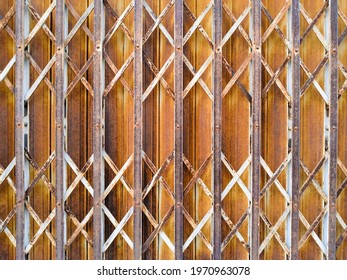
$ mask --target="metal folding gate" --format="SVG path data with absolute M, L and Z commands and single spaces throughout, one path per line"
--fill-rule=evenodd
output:
M 343 0 L 184 0 L 6 0 L 0 4 L 0 118 L 0 259 L 286 259 L 347 259 L 347 92 L 347 3 Z

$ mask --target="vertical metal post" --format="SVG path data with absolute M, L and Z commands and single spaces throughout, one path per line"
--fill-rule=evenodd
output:
M 142 18 L 143 14 L 143 5 L 142 0 L 135 0 L 134 13 L 134 22 L 135 44 L 134 67 L 134 259 L 139 260 L 142 258 L 142 97 L 143 88 L 142 81 L 143 83 L 142 58 L 143 60 L 142 54 L 143 22 Z
M 175 66 L 175 83 L 174 87 L 175 95 L 175 260 L 183 260 L 183 233 L 184 235 L 183 226 L 183 177 L 183 0 L 176 0 L 175 5 Z
M 220 260 L 221 258 L 221 245 L 222 241 L 221 230 L 221 205 L 222 177 L 221 164 L 222 142 L 222 0 L 214 0 L 213 19 L 213 39 L 214 49 L 213 72 L 213 147 L 213 201 L 214 199 L 213 208 L 213 259 Z
M 25 107 L 25 94 L 29 87 L 29 70 L 28 63 L 25 58 L 25 37 L 29 32 L 28 11 L 26 11 L 26 5 L 24 1 L 20 0 L 16 0 L 15 32 L 16 36 L 16 55 L 15 78 L 15 145 L 16 167 L 15 171 L 16 195 L 16 259 L 21 260 L 26 259 L 25 248 L 29 241 L 29 219 L 27 211 L 25 209 L 25 192 L 28 185 L 27 166 L 24 153 L 25 143 L 25 130 L 29 130 L 25 126 L 24 118 L 28 115 L 28 106 Z
M 259 259 L 259 225 L 260 221 L 259 210 L 260 186 L 260 168 L 261 146 L 261 0 L 253 0 L 252 13 L 252 51 L 253 55 L 252 62 L 252 112 L 251 110 L 252 118 L 252 140 L 251 151 L 252 155 L 251 178 L 252 195 L 251 210 L 251 234 L 250 238 L 251 244 L 250 257 L 253 261 Z
M 338 58 L 337 54 L 338 42 L 338 5 L 337 0 L 329 0 L 329 43 L 329 81 L 328 79 L 329 87 L 329 93 L 330 97 L 329 112 L 329 160 L 328 164 L 329 174 L 328 209 L 328 254 L 327 258 L 333 261 L 336 257 L 336 202 L 337 166 L 338 124 Z
M 103 146 L 103 101 L 104 79 L 104 65 L 102 51 L 103 53 L 104 23 L 104 17 L 103 0 L 95 0 L 94 7 L 94 35 L 93 86 L 94 95 L 93 100 L 93 152 L 94 156 L 93 171 L 94 197 L 93 230 L 93 244 L 94 260 L 100 260 L 103 258 L 102 253 L 102 248 L 104 236 L 104 228 L 102 207 L 102 195 L 104 188 L 104 168 L 102 152 Z
M 56 184 L 55 182 L 56 190 L 56 259 L 61 260 L 65 259 L 65 252 L 64 247 L 66 236 L 66 228 L 64 206 L 65 179 L 64 166 L 64 96 L 66 87 L 65 70 L 66 72 L 64 51 L 65 17 L 65 5 L 64 0 L 57 0 L 56 11 L 56 46 L 57 50 L 56 71 L 56 125 L 56 145 L 55 149 L 56 153 Z
M 291 178 L 292 176 L 291 197 L 292 201 L 291 206 L 291 236 L 290 259 L 294 260 L 298 258 L 299 228 L 299 200 L 300 178 L 300 51 L 299 53 L 300 45 L 300 11 L 299 0 L 292 0 L 291 32 L 292 46 L 291 69 L 291 82 L 292 104 L 292 171 Z

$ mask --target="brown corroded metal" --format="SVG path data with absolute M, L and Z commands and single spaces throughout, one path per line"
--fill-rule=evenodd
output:
M 347 4 L 340 0 L 249 0 L 173 0 L 157 1 L 105 0 L 89 1 L 68 0 L 10 1 L 0 12 L 0 47 L 7 50 L 0 64 L 0 117 L 6 119 L 1 136 L 10 143 L 1 144 L 0 181 L 0 258 L 16 258 L 97 259 L 185 259 L 327 259 L 346 258 L 347 235 L 346 214 L 347 163 L 346 158 L 346 105 L 347 73 L 346 66 Z M 11 122 L 16 136 L 10 134 Z

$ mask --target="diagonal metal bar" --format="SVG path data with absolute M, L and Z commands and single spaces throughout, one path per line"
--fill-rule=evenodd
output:
M 188 84 L 184 90 L 183 93 L 183 98 L 187 97 L 186 96 L 193 87 L 197 82 L 198 80 L 199 82 L 202 75 L 213 60 L 213 53 L 211 53 L 204 63 L 200 68 L 195 74 L 193 78 Z M 209 91 L 205 91 L 208 96 L 212 101 L 213 99 L 213 94 Z
M 324 100 L 327 105 L 329 102 L 325 92 L 319 84 L 316 79 L 313 78 L 312 81 L 313 84 L 317 90 Z M 300 61 L 300 65 L 302 69 L 303 69 L 308 78 L 312 78 L 313 75 L 309 70 L 305 64 L 301 59 Z M 324 65 L 322 65 L 322 61 L 324 64 L 327 62 L 324 62 L 325 58 L 324 57 L 320 64 L 320 65 L 317 66 L 323 67 Z M 302 90 L 301 93 L 302 95 Z M 320 66 L 321 64 L 322 66 Z
M 289 195 L 284 188 L 277 178 L 274 175 L 274 174 L 265 161 L 262 157 L 261 157 L 260 161 L 261 165 L 270 178 L 270 179 L 274 177 L 273 182 L 278 189 L 282 195 L 286 200 L 287 203 L 290 203 L 290 199 Z M 261 196 L 261 193 L 260 194 Z
M 38 171 L 35 175 L 33 180 L 32 181 L 29 185 L 25 192 L 25 196 L 27 197 L 32 191 L 36 185 L 42 178 L 42 177 L 55 158 L 55 152 L 53 152 L 43 165 Z M 25 149 L 25 154 L 26 158 L 32 166 L 34 166 L 33 161 L 33 157 L 32 157 L 27 149 Z M 52 193 L 55 194 L 55 192 Z
M 171 55 L 164 64 L 163 66 L 157 74 L 155 74 L 155 78 L 152 81 L 148 87 L 142 95 L 142 102 L 146 101 L 145 100 L 157 84 L 164 74 L 171 64 L 175 57 L 175 53 L 172 53 Z
M 162 228 L 166 223 L 170 217 L 174 210 L 174 205 L 173 205 L 158 224 L 157 226 L 152 232 L 145 242 L 144 242 L 142 250 L 144 250 L 141 252 L 145 252 L 148 249 L 150 245 L 153 241 L 157 235 L 158 235 Z
M 66 47 L 74 36 L 84 23 L 87 18 L 91 13 L 94 8 L 94 2 L 92 2 L 79 19 L 66 38 L 64 42 L 64 47 Z
M 14 235 L 12 233 L 8 228 L 7 226 L 8 224 L 11 220 L 15 214 L 16 212 L 16 206 L 14 206 L 10 212 L 5 219 L 6 220 L 1 220 L 0 218 L 0 233 L 3 232 L 5 232 L 6 235 L 9 239 L 13 245 L 15 248 L 16 246 L 16 239 Z
M 32 217 L 39 226 L 38 230 L 32 238 L 29 243 L 25 248 L 25 253 L 28 254 L 39 238 L 42 234 L 44 231 L 51 242 L 53 246 L 56 246 L 56 242 L 54 237 L 52 235 L 48 230 L 47 228 L 55 216 L 56 212 L 56 208 L 54 208 L 44 222 L 41 221 L 39 217 L 35 212 L 28 202 L 26 202 L 25 205 Z
M 308 238 L 314 231 L 315 229 L 321 221 L 323 217 L 327 212 L 327 206 L 325 206 L 320 212 L 315 219 L 311 225 L 308 226 L 310 227 L 306 227 L 307 229 L 307 230 L 300 240 L 299 243 L 299 248 L 302 247 L 302 246 Z M 324 254 L 326 254 L 326 250 L 323 250 Z
M 13 66 L 15 64 L 16 60 L 16 56 L 15 54 L 6 66 L 1 72 L 0 70 L 0 82 L 2 82 L 6 77 Z
M 103 155 L 104 159 L 115 174 L 119 174 L 118 173 L 122 171 L 120 171 L 112 160 L 105 151 L 104 149 L 103 151 Z M 130 185 L 129 184 L 122 175 L 119 179 L 125 188 L 131 196 L 132 197 L 134 196 L 134 192 Z M 133 160 L 133 154 L 130 156 L 131 160 L 132 162 Z M 106 196 L 108 193 L 105 189 L 105 192 L 106 194 L 104 198 L 106 198 Z M 129 158 L 128 160 L 130 160 Z
M 222 94 L 223 98 L 228 93 L 235 83 L 239 85 L 239 87 L 241 83 L 239 81 L 240 76 L 241 76 L 244 71 L 249 65 L 252 59 L 252 54 L 250 53 L 246 58 L 239 68 L 238 67 L 237 71 L 232 73 L 232 77 L 225 87 L 224 88 Z M 251 103 L 251 98 L 250 94 L 246 91 L 247 93 L 245 94 L 249 102 L 250 101 Z
M 185 242 L 183 247 L 183 251 L 185 251 L 198 234 L 202 239 L 207 248 L 213 253 L 213 247 L 208 241 L 206 237 L 202 232 L 201 230 L 208 220 L 212 215 L 213 212 L 212 207 L 204 216 L 201 220 L 198 225 L 197 225 L 184 208 L 184 214 L 186 218 L 193 228 L 194 229 Z
M 303 95 L 311 84 L 315 81 L 316 81 L 315 79 L 319 73 L 322 68 L 327 64 L 329 57 L 327 53 L 317 66 L 312 73 L 306 73 L 308 74 L 308 78 L 305 83 L 301 89 L 301 95 Z M 328 104 L 328 98 L 325 93 L 322 96 L 325 102 Z
M 153 23 L 146 33 L 143 38 L 143 40 L 142 44 L 145 44 L 146 42 L 150 37 L 153 33 L 155 29 L 156 29 L 163 19 L 168 13 L 171 9 L 175 2 L 175 0 L 171 0 L 165 7 L 157 18 Z
M 15 194 L 16 190 L 13 180 L 9 177 L 9 175 L 13 170 L 16 163 L 16 159 L 14 157 L 12 160 L 6 168 L 5 170 L 1 164 L 0 167 L 0 185 L 6 180 L 14 192 Z
M 270 231 L 265 238 L 261 244 L 259 248 L 259 253 L 260 255 L 269 243 L 275 234 L 277 239 L 287 255 L 288 255 L 290 251 L 288 247 L 285 243 L 280 237 L 279 239 L 279 235 L 277 231 L 278 229 L 286 219 L 290 212 L 290 207 L 287 207 L 278 220 L 275 225 L 271 226 L 268 226 L 271 224 L 266 217 L 265 213 L 262 213 L 262 218 L 267 220 L 266 225 L 267 223 L 268 228 Z
M 94 57 L 94 55 L 92 55 L 88 58 L 87 62 L 84 65 L 78 72 L 75 77 L 68 86 L 66 90 L 65 91 L 64 98 L 66 99 L 71 93 L 77 84 L 81 81 L 82 77 L 93 63 Z M 94 96 L 94 88 L 90 93 Z
M 321 43 L 324 47 L 327 52 L 329 49 L 329 45 L 317 26 L 316 27 L 315 23 L 310 17 L 308 13 L 305 9 L 301 2 L 300 3 L 300 11 L 304 18 L 310 26 L 311 24 L 312 26 L 312 28 L 317 37 Z M 328 5 L 327 1 L 325 1 L 325 3 L 323 7 L 318 14 L 321 16 L 324 12 L 326 9 Z M 317 19 L 318 21 L 318 18 Z
M 202 164 L 197 171 L 195 171 L 187 158 L 183 155 L 183 162 L 184 162 L 186 166 L 192 174 L 193 176 L 187 185 L 185 186 L 183 195 L 186 196 L 191 189 L 201 176 L 202 174 L 206 169 L 208 165 L 212 159 L 213 154 L 211 153 L 205 160 Z
M 280 225 L 283 221 L 282 221 L 279 223 L 278 221 L 274 227 L 265 214 L 261 209 L 260 212 L 260 216 L 266 225 L 270 230 L 271 234 L 272 232 L 271 239 L 272 237 L 274 234 L 276 239 L 277 240 L 287 255 L 288 255 L 290 251 L 288 247 L 282 239 L 282 238 L 277 231 L 277 229 L 276 227 L 279 227 Z M 280 219 L 282 218 L 285 219 L 285 217 L 289 214 L 289 210 L 287 207 L 285 211 L 282 215 Z M 288 214 L 287 212 L 288 209 Z M 276 230 L 274 230 L 275 228 Z
M 142 210 L 143 214 L 147 217 L 149 221 L 154 228 L 157 228 L 159 224 L 155 219 L 151 213 L 143 203 L 142 206 Z M 171 251 L 174 252 L 174 246 L 171 241 L 168 237 L 165 232 L 161 231 L 159 231 L 159 234 L 162 239 L 166 244 Z
M 327 251 L 327 249 L 325 245 L 324 245 L 322 241 L 318 236 L 317 234 L 313 229 L 310 233 L 310 234 L 315 241 L 316 243 L 320 248 L 325 255 L 326 255 Z M 301 222 L 302 222 L 306 229 L 308 229 L 312 228 L 312 225 L 308 223 L 308 222 L 304 216 L 301 212 L 300 210 L 299 213 L 299 217 Z M 324 214 L 323 212 L 323 210 L 315 220 L 316 221 L 318 220 L 318 223 L 321 219 L 323 217 L 318 217 Z M 301 246 L 299 242 L 299 250 Z M 319 218 L 321 218 L 320 219 L 316 219 Z M 301 240 L 303 240 L 302 237 Z
M 251 200 L 251 194 L 247 187 L 241 179 L 241 176 L 248 166 L 250 165 L 251 161 L 251 156 L 249 156 L 239 169 L 237 172 L 234 168 L 233 169 L 230 163 L 227 159 L 223 153 L 222 154 L 222 161 L 229 172 L 233 177 L 233 178 L 224 189 L 222 193 L 222 200 L 224 199 L 236 183 L 238 183 L 238 184 L 250 202 Z
M 15 13 L 15 5 L 12 5 L 10 9 L 9 9 L 4 17 L 0 16 L 0 32 L 6 27 L 7 27 L 9 22 L 13 17 Z
M 50 16 L 56 5 L 56 0 L 54 0 L 47 9 L 41 17 L 39 17 L 39 16 L 28 0 L 27 2 L 26 0 L 25 5 L 27 5 L 29 9 L 30 6 L 29 12 L 30 10 L 34 16 L 39 19 L 36 25 L 35 26 L 26 38 L 25 41 L 25 46 L 28 46 L 41 27 L 42 27 L 49 16 Z M 46 31 L 48 31 L 50 39 L 52 40 L 54 37 L 54 36 L 47 26 L 45 27 Z
M 224 36 L 222 40 L 221 44 L 223 47 L 228 40 L 229 42 L 229 40 L 234 33 L 239 27 L 243 21 L 249 13 L 251 9 L 251 6 L 248 6 L 241 14 L 237 20 L 235 21 L 233 25 Z
M 239 231 L 239 230 L 243 223 L 249 215 L 249 209 L 246 209 L 246 210 L 235 225 L 234 225 L 224 211 L 223 209 L 222 211 L 222 215 L 224 219 L 227 223 L 229 227 L 231 230 L 227 235 L 223 241 L 221 245 L 223 251 L 231 240 L 236 234 L 236 236 L 244 247 L 245 247 L 248 253 L 249 253 L 249 244 L 246 243 L 246 242 Z
M 67 53 L 65 53 L 65 58 L 67 63 L 75 74 L 78 75 L 78 74 L 80 70 L 75 63 Z M 94 94 L 92 86 L 90 84 L 85 77 L 81 76 L 80 82 L 81 80 L 81 82 L 88 91 L 91 96 L 95 95 Z
M 56 53 L 50 60 L 40 74 L 28 91 L 25 95 L 25 96 L 24 100 L 27 101 L 29 100 L 31 96 L 35 91 L 47 74 L 49 72 L 56 61 Z
M 266 95 L 271 86 L 278 80 L 280 75 L 286 67 L 289 62 L 291 59 L 291 54 L 289 54 L 284 60 L 282 63 L 273 74 L 272 77 L 270 73 L 271 78 L 263 89 L 262 92 L 262 97 L 263 99 Z M 288 91 L 283 92 L 283 93 L 286 98 L 289 103 L 292 99 Z
M 80 171 L 78 168 L 67 153 L 64 153 L 64 158 L 65 160 L 69 165 L 72 169 L 76 175 L 76 177 L 72 183 L 68 188 L 64 194 L 64 200 L 68 200 L 67 199 L 71 194 L 78 184 L 81 181 L 92 197 L 94 196 L 94 191 L 93 189 L 85 177 L 84 178 L 85 174 L 93 163 L 94 161 L 94 155 L 91 156 L 82 168 Z
M 132 53 L 127 59 L 120 69 L 114 68 L 115 72 L 115 75 L 105 89 L 103 95 L 106 96 L 111 90 L 118 80 L 121 80 L 122 83 L 128 90 L 133 96 L 133 93 L 124 78 L 122 78 L 123 75 L 126 69 L 127 69 L 134 59 L 134 53 Z
M 116 227 L 109 237 L 105 242 L 102 247 L 102 252 L 105 252 L 109 247 L 117 236 L 121 233 L 122 237 L 126 240 L 130 247 L 133 247 L 133 244 L 130 239 L 126 233 L 123 229 L 123 228 L 133 214 L 133 207 L 131 207 L 120 222 L 118 223 L 111 213 L 103 203 L 102 208 L 104 211 L 106 216 L 110 219 L 111 223 Z
M 292 1 L 291 0 L 287 0 L 284 4 L 283 6 L 276 16 L 271 22 L 269 26 L 262 36 L 262 43 L 264 43 L 276 27 L 277 28 L 279 29 L 278 24 L 282 18 L 286 15 L 287 12 L 290 7 Z M 265 6 L 263 4 L 263 10 L 266 10 Z
M 210 10 L 214 3 L 212 2 L 214 1 L 210 1 L 197 18 L 195 16 L 192 18 L 194 22 L 193 24 L 184 36 L 183 41 L 183 46 L 187 43 L 189 39 L 195 31 L 195 30 L 201 26 L 201 23 L 202 21 Z M 188 11 L 193 15 L 190 10 L 188 6 L 186 4 L 186 11 Z M 212 45 L 213 47 L 213 42 Z
M 153 174 L 157 174 L 163 172 L 167 166 L 163 166 L 158 170 L 154 164 L 150 159 L 144 151 L 142 154 L 144 162 L 145 162 L 150 169 Z M 172 199 L 173 201 L 174 199 L 174 194 L 168 184 L 163 177 L 158 177 L 158 178 L 161 182 L 164 188 Z M 144 194 L 148 191 L 149 193 L 149 188 L 152 188 L 151 183 L 154 183 L 153 179 L 146 188 L 142 192 L 142 196 L 144 199 Z M 172 155 L 170 155 L 167 160 L 167 161 L 164 162 L 164 165 L 168 165 L 172 160 Z
M 134 6 L 134 1 L 132 1 L 123 12 L 117 19 L 113 26 L 110 29 L 105 36 L 103 45 L 104 44 L 105 46 L 109 41 L 113 35 L 118 29 L 122 24 L 124 20 L 130 13 L 133 10 Z
M 152 179 L 143 190 L 142 193 L 142 199 L 143 201 L 153 187 L 162 176 L 165 171 L 173 159 L 174 157 L 174 152 L 172 152 L 160 167 L 159 169 L 155 171 L 153 176 Z M 173 199 L 173 195 L 171 190 L 169 193 Z M 143 157 L 147 159 L 144 161 L 148 162 L 148 157 L 146 156 Z M 153 165 L 151 169 L 153 169 L 154 166 Z
M 125 172 L 133 161 L 133 155 L 131 155 L 128 160 L 124 163 L 123 167 L 118 171 L 116 171 L 116 175 L 113 179 L 109 184 L 103 193 L 102 198 L 102 200 L 104 200 L 112 190 L 116 184 L 116 183 L 120 181 L 123 176 Z
M 186 14 L 193 22 L 193 25 L 197 20 L 197 18 L 188 6 L 186 2 L 184 0 L 183 5 L 183 9 Z M 205 39 L 207 40 L 211 48 L 213 48 L 213 44 L 212 40 L 201 24 L 200 23 L 197 27 L 197 28 Z
M 270 177 L 262 189 L 260 193 L 260 198 L 263 198 L 266 193 L 269 189 L 272 184 L 276 181 L 280 184 L 277 179 L 278 177 L 284 170 L 288 165 L 288 164 L 292 159 L 292 155 L 291 151 L 273 174 L 271 170 L 270 169 L 270 174 L 268 173 Z M 286 195 L 286 198 L 289 198 L 290 201 L 290 199 L 288 195 Z M 282 189 L 284 188 L 281 185 Z M 268 168 L 269 170 L 269 167 Z M 271 174 L 273 175 L 270 175 Z
M 66 242 L 65 247 L 68 248 L 76 238 L 83 229 L 85 226 L 89 221 L 92 218 L 93 214 L 94 208 L 91 208 L 89 212 L 87 214 L 82 221 L 82 222 L 76 224 L 76 226 L 77 226 L 75 230 L 70 237 Z M 89 240 L 87 239 L 86 239 L 87 241 Z M 90 240 L 89 241 L 90 243 Z
M 262 64 L 265 68 L 268 73 L 271 77 L 272 78 L 274 78 L 276 84 L 281 91 L 284 96 L 287 100 L 289 103 L 291 100 L 291 98 L 289 93 L 288 92 L 288 91 L 279 78 L 275 78 L 276 74 L 271 68 L 270 66 L 264 57 L 262 55 Z
M 291 50 L 292 48 L 292 44 L 283 33 L 281 29 L 279 28 L 278 24 L 275 24 L 274 29 L 278 34 L 286 46 L 287 46 L 288 50 Z M 269 21 L 270 25 L 274 22 L 274 20 L 269 12 L 263 4 L 261 8 L 265 17 Z
M 25 55 L 29 60 L 29 61 L 33 67 L 39 75 L 39 76 L 41 75 L 43 71 L 31 55 L 27 50 L 25 53 Z M 56 94 L 56 92 L 55 88 L 50 80 L 50 79 L 45 76 L 44 79 L 43 79 L 50 90 L 53 94 Z
M 105 215 L 109 220 L 115 228 L 117 228 L 119 224 L 115 218 L 106 206 L 103 203 L 102 207 L 103 211 L 104 211 Z M 122 229 L 120 229 L 119 233 L 124 239 L 132 250 L 133 248 L 133 243 L 132 241 L 124 230 L 122 225 Z M 111 242 L 106 241 L 103 246 L 103 252 L 105 252 L 108 248 L 111 243 Z M 133 207 L 131 207 L 131 209 L 127 212 L 131 214 L 126 214 L 131 216 L 133 213 Z
M 120 70 L 121 72 L 123 68 L 126 67 L 126 68 L 129 66 L 125 65 L 125 66 L 123 65 L 121 69 L 118 70 L 116 66 L 114 64 L 111 59 L 105 51 L 104 50 L 103 56 L 104 54 L 105 61 L 115 75 L 111 82 L 110 82 L 111 84 L 113 80 L 116 79 L 115 77 Z M 124 87 L 128 92 L 132 98 L 134 96 L 134 92 L 133 91 L 130 87 L 128 83 L 123 76 L 119 75 L 119 79 Z M 111 90 L 110 85 L 110 84 L 105 88 L 104 95 L 105 97 L 109 92 Z M 132 61 L 134 57 L 134 53 L 132 53 Z
M 70 2 L 69 0 L 64 2 L 69 11 L 76 20 L 77 21 L 78 21 L 80 17 L 76 10 L 75 10 L 73 6 Z M 88 36 L 90 41 L 93 43 L 94 43 L 94 36 L 93 34 L 88 27 L 86 22 L 84 22 L 81 27 L 85 32 Z
M 301 161 L 300 160 L 300 165 L 308 177 L 307 178 L 303 184 L 300 190 L 299 195 L 301 196 L 303 193 L 307 188 L 311 182 L 312 182 L 315 188 L 322 198 L 323 198 L 324 202 L 327 202 L 327 196 L 324 192 L 319 184 L 314 178 L 327 159 L 327 158 L 326 154 L 318 163 L 312 172 L 310 172 L 306 165 Z
M 309 25 L 304 32 L 300 39 L 300 45 L 303 41 L 314 27 L 315 27 L 317 22 L 319 19 L 323 14 L 326 10 L 326 9 L 329 5 L 329 1 L 325 1 L 322 7 L 319 12 L 315 15 L 314 19 L 309 22 Z
M 79 231 L 76 236 L 77 236 L 79 232 L 82 234 L 90 246 L 93 246 L 93 241 L 89 234 L 84 228 L 83 221 L 81 222 L 80 223 L 76 216 L 68 206 L 65 202 L 64 207 L 64 208 L 67 214 L 76 227 L 76 231 L 78 229 Z M 69 244 L 65 243 L 64 246 L 66 249 L 73 241 L 72 239 Z M 86 221 L 87 222 L 90 220 Z

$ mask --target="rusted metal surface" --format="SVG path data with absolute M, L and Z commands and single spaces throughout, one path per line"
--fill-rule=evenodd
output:
M 29 2 L 10 1 L 0 8 L 0 47 L 6 50 L 0 62 L 0 117 L 7 121 L 0 124 L 0 258 L 41 259 L 347 259 L 346 187 L 347 183 L 346 123 L 347 55 L 347 4 L 341 0 L 254 0 L 250 1 L 230 0 L 120 0 L 79 1 L 75 0 L 33 0 Z
M 346 209 L 344 206 L 344 202 L 346 198 L 346 192 L 347 172 L 346 165 L 347 167 L 346 156 L 346 110 L 343 108 L 346 101 L 346 75 L 345 68 L 346 64 L 345 50 L 347 42 L 346 38 L 347 8 L 346 2 L 339 0 L 338 3 L 338 31 L 339 36 L 338 41 L 338 65 L 339 69 L 338 80 L 338 87 L 339 92 L 338 97 L 338 148 L 337 152 L 338 156 L 337 163 L 338 164 L 337 181 L 336 216 L 337 215 L 336 231 L 337 235 L 336 248 L 336 259 L 344 259 L 347 257 L 346 248 L 346 244 L 347 229 L 345 221 L 347 220 L 341 217 L 346 217 Z
M 175 259 L 179 260 L 183 260 L 184 227 L 183 218 L 183 151 L 183 98 L 182 94 L 183 90 L 183 4 L 184 0 L 176 0 L 175 3 L 175 72 L 175 86 L 174 90 L 175 94 Z
M 293 0 L 291 9 L 292 13 L 291 17 L 291 36 L 293 42 L 291 64 L 292 62 L 291 69 L 292 83 L 291 87 L 292 95 L 292 142 L 291 146 L 292 150 L 292 174 L 288 174 L 292 178 L 291 193 L 291 229 L 290 246 L 291 250 L 290 255 L 290 259 L 294 260 L 298 258 L 299 228 L 299 201 L 300 193 L 299 195 L 300 185 L 300 15 L 299 0 Z
M 330 43 L 329 56 L 329 72 L 330 76 L 329 83 L 330 90 L 329 95 L 329 116 L 330 120 L 329 127 L 330 128 L 329 135 L 329 147 L 328 147 L 330 155 L 329 160 L 329 173 L 328 214 L 328 246 L 327 259 L 332 260 L 336 260 L 336 208 L 337 186 L 337 157 L 338 135 L 338 58 L 337 54 L 338 42 L 338 0 L 331 0 L 329 3 L 329 18 L 330 22 L 329 27 L 329 39 Z
M 134 55 L 134 259 L 138 260 L 142 259 L 142 142 L 143 136 L 142 129 L 143 125 L 142 120 L 142 103 L 143 85 L 142 87 L 143 79 L 143 67 L 142 63 L 143 59 L 142 53 L 143 47 L 142 43 L 143 37 L 143 29 L 142 25 L 143 21 L 143 0 L 135 0 L 134 11 L 134 42 L 135 46 Z
M 0 6 L 0 39 L 2 51 L 2 58 L 0 62 L 0 113 L 3 120 L 0 124 L 0 143 L 1 141 L 0 150 L 0 197 L 2 198 L 0 203 L 1 207 L 0 214 L 0 254 L 2 259 L 15 259 L 16 243 L 15 233 L 16 201 L 15 202 L 16 190 L 14 181 L 15 163 L 14 134 L 15 130 L 14 111 L 15 90 L 14 85 L 15 81 L 14 74 L 14 68 L 16 48 L 15 35 L 13 31 L 15 27 L 13 23 L 15 16 L 15 1 L 8 1 Z
M 93 170 L 94 198 L 93 209 L 94 207 L 93 216 L 93 255 L 95 260 L 103 259 L 102 252 L 104 229 L 103 225 L 104 223 L 102 207 L 103 201 L 102 196 L 103 198 L 104 180 L 104 168 L 102 152 L 103 148 L 103 130 L 104 126 L 103 119 L 103 107 L 104 67 L 102 54 L 103 48 L 103 39 L 104 33 L 103 29 L 104 23 L 104 8 L 102 0 L 96 0 L 94 4 L 94 38 L 93 83 L 93 150 L 94 157 Z
M 259 259 L 259 232 L 260 214 L 259 209 L 260 187 L 260 172 L 261 142 L 261 23 L 261 1 L 257 0 L 254 0 L 252 8 L 252 53 L 252 101 L 251 108 L 252 106 L 251 124 L 252 126 L 251 135 L 252 146 L 251 151 L 252 155 L 251 182 L 251 190 L 252 194 L 251 207 L 251 217 L 250 250 L 251 248 L 250 257 L 253 261 Z
M 16 59 L 15 95 L 15 145 L 16 167 L 15 172 L 16 180 L 15 178 L 16 192 L 16 259 L 21 260 L 25 259 L 25 247 L 26 237 L 28 234 L 25 224 L 25 185 L 24 170 L 25 166 L 24 147 L 24 106 L 25 84 L 26 77 L 24 77 L 24 58 L 25 60 L 24 51 L 24 39 L 25 33 L 24 29 L 25 21 L 25 3 L 22 1 L 16 1 L 16 27 L 15 31 L 16 37 Z
M 66 225 L 64 209 L 65 176 L 64 167 L 64 101 L 66 80 L 65 69 L 65 50 L 64 46 L 65 24 L 65 5 L 64 0 L 57 0 L 56 13 L 56 24 L 57 28 L 56 35 L 56 46 L 57 50 L 56 63 L 56 118 L 56 148 L 55 146 L 56 154 L 56 179 L 55 183 L 56 197 L 56 259 L 61 260 L 65 259 L 65 249 L 64 249 L 66 234 Z
M 213 85 L 212 89 L 213 93 L 213 164 L 213 259 L 221 259 L 221 245 L 222 241 L 221 230 L 221 225 L 222 219 L 221 210 L 222 176 L 222 163 L 221 159 L 222 149 L 222 78 L 222 0 L 214 0 L 213 19 L 214 52 L 213 69 Z

